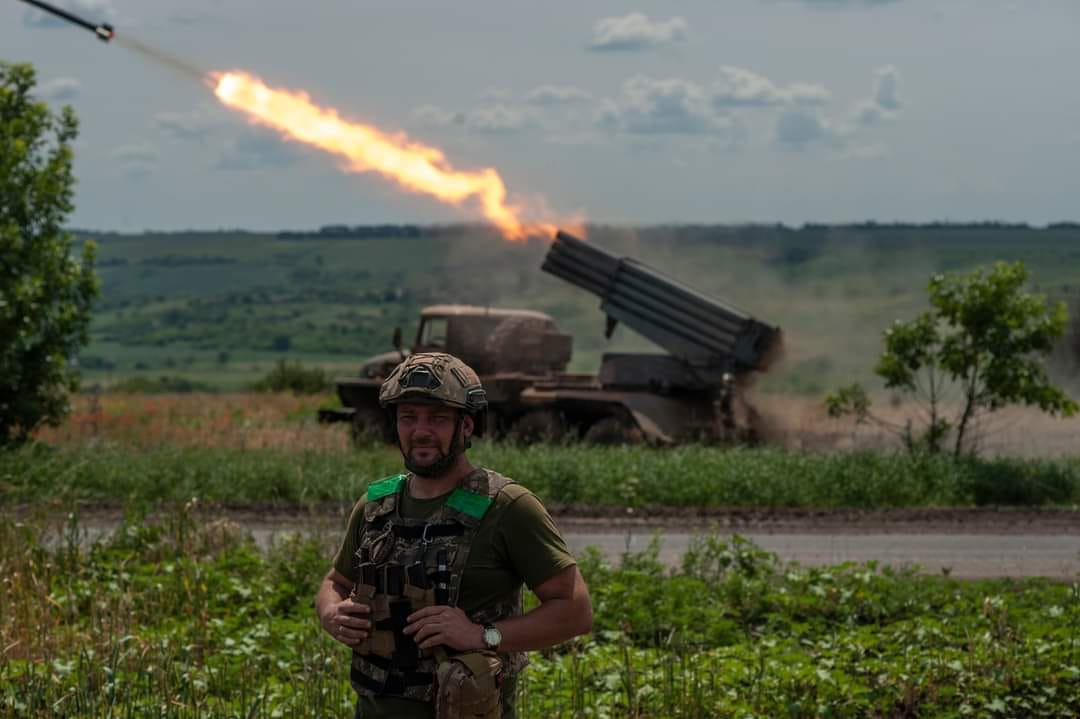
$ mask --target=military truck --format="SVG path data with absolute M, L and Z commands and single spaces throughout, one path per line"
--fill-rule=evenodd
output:
M 572 337 L 561 332 L 552 318 L 540 312 L 459 305 L 441 305 L 423 308 L 415 341 L 409 349 L 403 348 L 400 328 L 394 334 L 395 351 L 371 358 L 361 368 L 360 377 L 336 379 L 337 391 L 345 410 L 320 410 L 321 421 L 350 421 L 356 438 L 381 433 L 383 419 L 377 400 L 380 382 L 409 352 L 446 351 L 461 358 L 478 372 L 489 397 L 489 432 L 495 437 L 525 441 L 578 439 L 593 443 L 646 442 L 665 445 L 691 441 L 724 441 L 752 439 L 751 411 L 739 393 L 751 373 L 764 371 L 779 353 L 781 332 L 731 305 L 712 299 L 631 258 L 621 258 L 560 231 L 546 255 L 542 269 L 600 297 L 608 338 L 620 321 L 670 353 L 606 353 L 597 375 L 566 372 L 572 353 Z

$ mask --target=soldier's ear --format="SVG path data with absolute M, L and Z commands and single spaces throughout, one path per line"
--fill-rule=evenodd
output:
M 475 429 L 475 421 L 473 417 L 467 413 L 463 413 L 462 422 L 462 435 L 466 440 L 472 436 Z

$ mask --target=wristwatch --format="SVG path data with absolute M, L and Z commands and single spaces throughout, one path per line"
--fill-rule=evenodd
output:
M 491 623 L 483 625 L 482 639 L 486 649 L 493 650 L 497 650 L 502 640 L 501 632 Z

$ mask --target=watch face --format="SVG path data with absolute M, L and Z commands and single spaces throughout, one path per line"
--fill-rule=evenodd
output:
M 483 640 L 486 646 L 490 648 L 497 647 L 501 641 L 501 634 L 497 628 L 492 626 L 484 629 L 483 636 Z

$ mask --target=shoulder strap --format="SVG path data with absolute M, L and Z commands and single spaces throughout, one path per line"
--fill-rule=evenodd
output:
M 393 512 L 396 507 L 398 496 L 406 481 L 405 475 L 399 474 L 371 483 L 367 490 L 367 502 L 364 508 L 364 517 L 366 522 L 370 523 L 379 517 Z
M 470 527 L 477 527 L 494 502 L 497 495 L 507 486 L 515 482 L 490 470 L 482 469 L 467 476 L 459 487 L 455 488 L 445 503 L 445 511 L 453 518 Z

